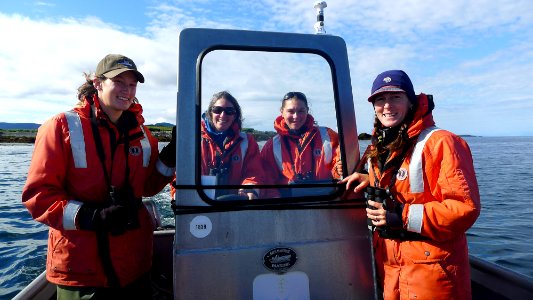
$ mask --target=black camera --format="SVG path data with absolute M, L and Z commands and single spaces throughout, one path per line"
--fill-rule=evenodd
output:
M 119 189 L 114 186 L 111 186 L 110 193 L 109 192 L 111 203 L 115 205 L 120 205 L 126 207 L 128 211 L 128 219 L 125 225 L 125 230 L 131 230 L 136 229 L 140 227 L 138 216 L 138 210 L 142 204 L 142 199 L 134 196 L 133 190 L 128 184 L 126 186 Z
M 215 184 L 218 185 L 228 185 L 229 181 L 229 167 L 224 164 L 220 163 L 218 167 L 210 166 L 209 169 L 209 175 L 211 176 L 215 176 L 216 180 Z M 236 191 L 225 189 L 216 189 L 215 192 L 215 199 L 219 199 L 223 200 L 226 198 L 220 198 L 227 195 L 234 195 Z

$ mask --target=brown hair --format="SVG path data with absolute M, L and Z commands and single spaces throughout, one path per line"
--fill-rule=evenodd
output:
M 375 147 L 371 147 L 367 155 L 373 161 L 383 154 L 388 151 L 392 152 L 397 151 L 401 151 L 404 147 L 408 147 L 411 143 L 409 143 L 408 128 L 411 118 L 408 117 L 400 126 L 399 124 L 399 129 L 396 138 L 392 141 L 388 143 L 384 143 L 383 138 L 383 131 L 381 123 L 376 115 L 374 122 L 374 128 L 372 136 L 372 145 Z
M 84 73 L 85 81 L 77 90 L 78 92 L 77 97 L 79 102 L 77 103 L 79 104 L 83 103 L 86 99 L 92 100 L 93 96 L 97 94 L 97 90 L 94 86 L 93 78 L 92 77 L 90 73 Z M 107 78 L 105 77 L 100 75 L 99 79 L 104 80 Z
M 293 99 L 301 100 L 305 105 L 308 111 L 309 111 L 309 107 L 307 99 L 304 93 L 300 92 L 288 92 L 283 98 L 282 100 L 282 104 L 281 109 L 283 109 L 286 101 Z

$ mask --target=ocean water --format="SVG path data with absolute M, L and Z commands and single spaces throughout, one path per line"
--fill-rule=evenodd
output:
M 531 241 L 533 234 L 533 137 L 466 137 L 472 151 L 481 195 L 482 211 L 478 220 L 468 232 L 470 254 L 477 256 L 533 278 L 533 249 Z M 0 144 L 0 275 L 0 299 L 10 299 L 15 295 L 45 269 L 48 227 L 33 220 L 21 202 L 21 191 L 25 182 L 33 148 L 33 144 Z M 161 209 L 163 225 L 173 225 L 173 217 L 168 196 L 168 188 L 152 198 Z M 365 147 L 368 141 L 362 141 L 361 147 Z

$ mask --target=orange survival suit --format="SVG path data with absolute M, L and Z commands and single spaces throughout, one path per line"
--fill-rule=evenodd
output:
M 243 185 L 255 185 L 263 183 L 263 172 L 261 164 L 258 145 L 253 136 L 248 133 L 241 132 L 237 123 L 233 123 L 231 129 L 232 133 L 227 137 L 223 144 L 223 149 L 221 149 L 209 134 L 206 127 L 204 118 L 202 119 L 201 126 L 201 175 L 208 175 L 219 176 L 218 184 Z M 257 196 L 259 191 L 255 189 L 251 189 Z
M 305 180 L 324 180 L 336 178 L 340 178 L 336 171 L 335 165 L 340 158 L 338 134 L 329 128 L 315 126 L 313 116 L 309 114 L 303 127 L 307 129 L 299 135 L 290 132 L 282 116 L 278 116 L 274 123 L 274 127 L 278 134 L 267 141 L 261 151 L 261 156 L 265 172 L 265 178 L 269 179 L 271 184 L 276 184 L 285 185 L 292 181 Z M 270 196 L 276 196 L 275 193 L 269 192 Z
M 209 134 L 205 123 L 205 119 L 202 117 L 201 126 L 201 175 L 205 176 L 209 175 L 218 176 L 219 180 L 215 184 L 240 185 L 257 185 L 263 183 L 264 177 L 259 154 L 259 147 L 252 134 L 241 132 L 236 122 L 230 127 L 231 132 L 224 142 L 224 149 L 221 149 Z M 220 196 L 223 194 L 237 194 L 237 190 L 220 190 L 216 192 L 216 196 Z M 176 190 L 171 183 L 170 190 L 171 198 L 175 200 L 175 194 Z M 259 191 L 250 187 L 249 191 L 258 195 Z
M 420 234 L 420 238 L 382 238 L 375 230 L 374 235 L 375 259 L 384 293 L 384 299 L 471 299 L 470 274 L 467 240 L 465 232 L 473 225 L 480 213 L 480 197 L 471 152 L 466 142 L 458 136 L 450 132 L 436 128 L 426 94 L 419 94 L 418 99 L 418 107 L 408 130 L 408 138 L 418 139 L 414 147 L 407 152 L 399 168 L 387 167 L 387 163 L 395 159 L 400 153 L 391 153 L 381 170 L 373 161 L 369 170 L 370 185 L 383 188 L 389 187 L 392 177 L 395 176 L 394 186 L 390 187 L 391 196 L 398 202 L 404 205 L 402 213 L 403 230 Z
M 101 257 L 98 253 L 98 245 L 95 231 L 79 230 L 77 226 L 76 209 L 83 203 L 102 205 L 109 199 L 109 186 L 104 174 L 108 173 L 112 186 L 121 187 L 128 182 L 136 199 L 157 194 L 172 178 L 175 168 L 167 168 L 158 158 L 158 141 L 143 124 L 142 107 L 138 104 L 133 104 L 128 110 L 138 124 L 129 130 L 129 149 L 125 151 L 125 142 L 121 137 L 115 124 L 111 123 L 99 105 L 97 96 L 92 99 L 86 99 L 71 111 L 58 114 L 47 121 L 39 128 L 28 176 L 22 195 L 22 201 L 34 219 L 49 226 L 48 250 L 46 268 L 47 279 L 52 283 L 69 286 L 87 286 L 100 287 L 109 286 Z M 154 226 L 152 218 L 146 208 L 141 204 L 137 208 L 138 227 L 116 236 L 107 233 L 111 263 L 121 286 L 126 285 L 150 270 L 152 258 L 152 238 Z M 105 155 L 106 172 L 98 155 L 91 125 L 91 102 L 96 108 L 95 116 Z M 128 154 L 129 178 L 125 178 L 125 169 L 126 151 Z

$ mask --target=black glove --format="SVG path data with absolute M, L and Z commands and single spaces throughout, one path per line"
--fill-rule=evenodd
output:
M 167 167 L 171 167 L 172 168 L 176 166 L 176 126 L 174 126 L 172 130 L 172 134 L 170 142 L 163 148 L 159 154 L 159 158 Z
M 402 215 L 404 206 L 403 204 L 396 203 L 396 204 L 393 209 L 394 210 L 387 210 L 386 215 L 386 221 L 387 227 L 394 229 L 402 229 L 403 227 Z
M 105 208 L 96 208 L 86 204 L 83 204 L 78 213 L 78 227 L 83 230 L 101 231 L 107 231 L 114 235 L 119 235 L 125 232 L 127 229 L 129 219 L 128 208 L 122 205 L 111 205 Z

